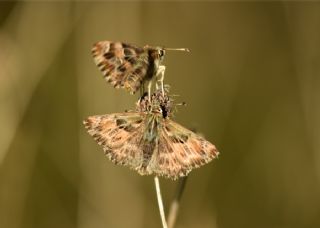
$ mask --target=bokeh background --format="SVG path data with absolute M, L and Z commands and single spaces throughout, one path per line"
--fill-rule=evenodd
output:
M 90 52 L 93 43 L 102 40 L 125 41 L 139 45 L 163 45 L 167 47 L 189 47 L 192 53 L 168 52 L 164 63 L 167 67 L 165 82 L 171 85 L 172 93 L 180 95 L 179 99 L 188 103 L 187 107 L 181 107 L 175 119 L 186 127 L 196 129 L 217 146 L 221 153 L 220 158 L 190 174 L 182 200 L 176 227 L 265 228 L 320 227 L 320 76 L 320 2 L 209 2 L 79 2 L 75 1 L 43 2 L 9 2 L 0 2 L 0 228 L 84 228 L 161 227 L 152 177 L 142 177 L 127 168 L 113 165 L 104 155 L 102 150 L 85 131 L 81 121 L 89 115 L 119 112 L 132 108 L 138 97 L 113 88 L 105 82 L 93 62 Z M 162 189 L 166 211 L 174 194 L 177 182 L 161 179 Z

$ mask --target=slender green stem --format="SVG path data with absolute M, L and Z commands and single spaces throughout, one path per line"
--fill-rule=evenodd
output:
M 164 208 L 162 198 L 160 189 L 160 185 L 159 180 L 157 176 L 154 177 L 156 191 L 158 204 L 160 213 L 160 215 L 162 222 L 162 227 L 164 228 L 168 228 L 165 216 Z

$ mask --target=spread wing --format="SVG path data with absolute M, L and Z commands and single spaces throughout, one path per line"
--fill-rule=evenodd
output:
M 92 53 L 95 62 L 98 67 L 102 72 L 106 80 L 110 83 L 116 88 L 124 88 L 132 93 L 136 92 L 144 81 L 146 77 L 148 71 L 149 63 L 149 59 L 148 52 L 143 48 L 137 47 L 133 45 L 121 42 L 103 41 L 95 43 L 92 49 Z
M 95 140 L 98 144 L 102 146 L 104 151 L 106 155 L 110 160 L 116 164 L 124 165 L 136 170 L 140 170 L 143 163 L 143 154 L 141 150 L 141 146 L 144 129 L 144 117 L 140 113 L 130 112 L 125 113 L 120 113 L 103 115 L 91 116 L 87 118 L 84 122 L 84 124 L 88 132 Z
M 209 162 L 213 159 L 217 157 L 219 153 L 214 145 L 200 136 L 169 119 L 164 119 L 159 134 L 159 141 L 152 158 L 147 169 L 153 170 L 154 174 L 167 177 L 172 179 L 176 179 L 180 177 L 185 176 L 193 169 L 201 166 Z
M 109 159 L 115 163 L 127 166 L 137 171 L 142 175 L 148 175 L 153 174 L 173 179 L 185 176 L 194 168 L 202 166 L 218 156 L 219 153 L 214 145 L 207 141 L 202 137 L 178 124 L 168 119 L 161 120 L 156 137 L 152 141 L 145 140 L 151 135 L 150 120 L 143 113 L 129 112 L 127 113 L 120 113 L 105 115 L 100 115 L 88 117 L 84 122 L 89 134 L 102 146 L 105 153 Z

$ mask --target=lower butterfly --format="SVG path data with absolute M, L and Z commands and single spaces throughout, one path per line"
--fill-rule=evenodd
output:
M 175 107 L 171 98 L 160 90 L 157 90 L 151 97 L 150 101 L 146 95 L 141 97 L 136 106 L 136 110 L 120 113 L 92 116 L 88 117 L 84 122 L 84 124 L 89 133 L 103 148 L 106 155 L 112 162 L 130 167 L 142 175 L 153 175 L 162 176 L 173 179 L 185 176 L 194 168 L 202 166 L 218 156 L 219 153 L 215 146 L 200 136 L 170 119 Z
M 161 64 L 164 58 L 166 50 L 172 50 L 185 51 L 189 52 L 189 50 L 185 48 L 170 48 L 146 46 L 140 47 L 130 44 L 122 42 L 102 41 L 95 43 L 92 49 L 92 53 L 95 63 L 103 74 L 107 82 L 111 83 L 116 88 L 123 88 L 133 94 L 141 88 L 144 89 L 144 83 L 149 80 L 148 89 L 149 95 L 151 90 L 151 79 L 156 77 L 159 81 L 163 81 L 165 66 Z

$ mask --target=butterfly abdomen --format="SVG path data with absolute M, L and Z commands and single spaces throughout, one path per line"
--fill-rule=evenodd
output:
M 141 174 L 151 174 L 146 171 L 148 170 L 146 170 L 150 162 L 155 149 L 156 143 L 157 142 L 154 141 L 150 142 L 145 142 L 142 148 L 142 153 L 143 160 L 141 166 Z

